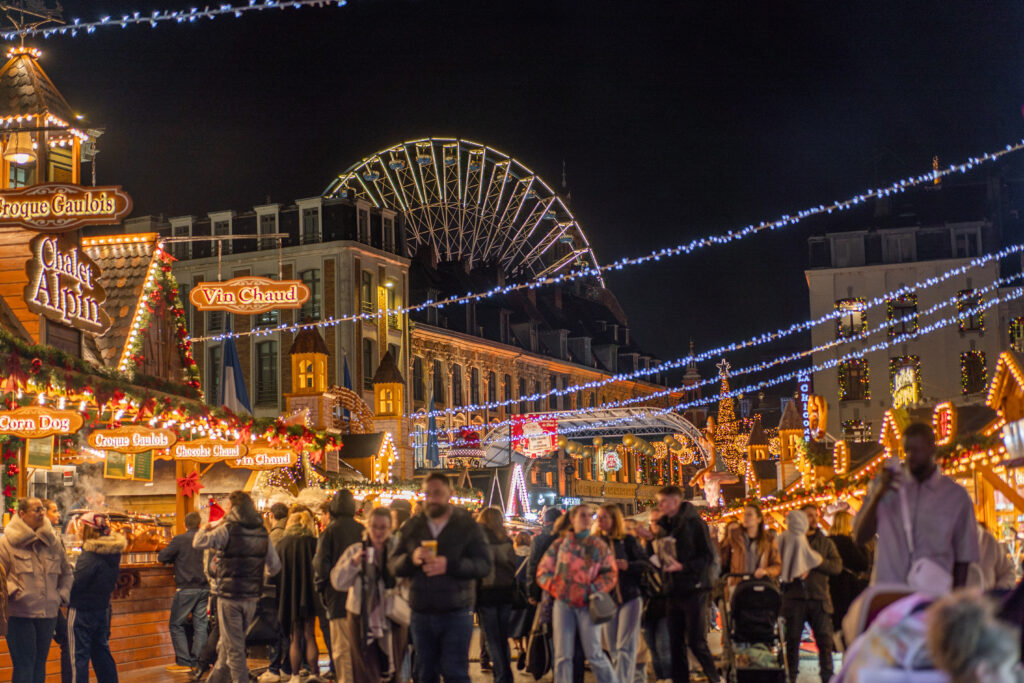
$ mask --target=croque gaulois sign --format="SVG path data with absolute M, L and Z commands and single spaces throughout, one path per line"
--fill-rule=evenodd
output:
M 140 426 L 133 425 L 112 429 L 101 429 L 91 432 L 88 437 L 88 443 L 94 448 L 125 453 L 141 453 L 149 450 L 170 448 L 177 440 L 177 436 L 174 432 L 163 429 L 156 429 Z
M 43 438 L 54 435 L 68 435 L 77 432 L 83 426 L 83 418 L 79 413 L 68 410 L 59 410 L 41 406 L 28 406 L 9 411 L 0 411 L 0 434 L 6 434 L 29 439 Z
M 256 276 L 245 276 L 222 282 L 200 282 L 190 291 L 189 299 L 199 311 L 217 310 L 240 314 L 255 314 L 277 309 L 298 308 L 308 301 L 311 293 L 309 287 L 300 280 L 288 280 L 278 281 Z
M 102 334 L 110 327 L 111 319 L 102 306 L 107 296 L 103 287 L 99 282 L 101 270 L 79 247 L 63 237 L 48 235 L 37 235 L 30 243 L 32 258 L 25 264 L 29 282 L 25 288 L 24 296 L 28 309 L 50 319 L 89 333 Z
M 48 183 L 17 189 L 0 191 L 0 223 L 7 225 L 18 225 L 34 231 L 53 233 L 69 231 L 87 225 L 106 225 L 119 223 L 132 210 L 132 202 L 129 195 L 116 186 L 88 187 L 58 183 Z

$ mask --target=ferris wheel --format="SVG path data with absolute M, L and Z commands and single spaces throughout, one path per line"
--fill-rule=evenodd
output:
M 470 267 L 488 263 L 498 263 L 510 279 L 526 280 L 582 268 L 598 269 L 598 263 L 579 224 L 561 197 L 532 170 L 509 156 L 486 145 L 454 138 L 426 138 L 401 143 L 365 158 L 340 175 L 323 194 L 327 197 L 365 198 L 378 208 L 391 209 L 405 216 L 407 252 L 413 253 L 423 244 L 431 245 L 442 260 L 469 261 Z M 603 287 L 603 281 L 598 273 L 594 279 Z

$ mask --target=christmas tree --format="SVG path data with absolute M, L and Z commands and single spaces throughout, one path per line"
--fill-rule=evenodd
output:
M 740 423 L 736 418 L 734 407 L 734 398 L 730 395 L 729 374 L 731 366 L 724 358 L 717 366 L 721 383 L 716 423 L 715 442 L 718 456 L 726 466 L 728 470 L 734 474 L 741 475 L 745 473 L 743 439 L 740 433 Z

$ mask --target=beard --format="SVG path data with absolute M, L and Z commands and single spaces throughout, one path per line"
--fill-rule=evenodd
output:
M 427 503 L 425 508 L 427 516 L 434 520 L 445 515 L 448 510 L 448 503 Z

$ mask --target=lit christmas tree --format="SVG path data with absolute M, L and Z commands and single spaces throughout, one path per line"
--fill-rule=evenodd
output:
M 741 475 L 745 473 L 744 448 L 745 438 L 740 433 L 740 423 L 736 418 L 733 398 L 730 394 L 729 377 L 730 365 L 724 358 L 717 366 L 721 380 L 720 395 L 718 406 L 716 431 L 714 439 L 717 449 L 717 453 L 731 473 Z

